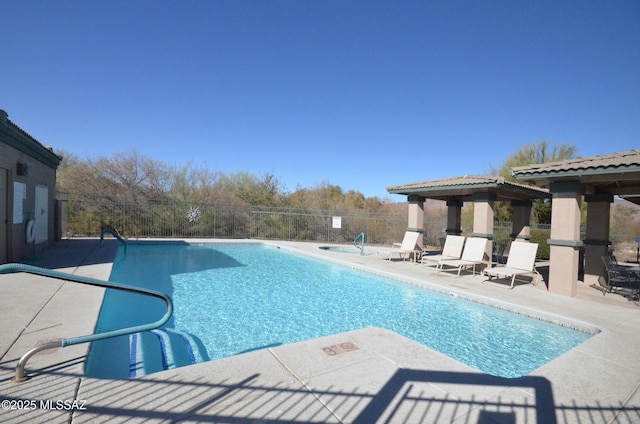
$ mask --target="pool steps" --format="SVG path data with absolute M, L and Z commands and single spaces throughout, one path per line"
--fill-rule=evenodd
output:
M 195 337 L 188 333 L 173 329 L 164 328 L 131 334 L 130 338 L 130 377 L 136 377 L 156 372 L 194 364 L 209 360 L 204 348 Z

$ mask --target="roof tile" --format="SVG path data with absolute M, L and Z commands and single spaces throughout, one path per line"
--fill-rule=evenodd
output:
M 387 187 L 387 191 L 394 192 L 409 190 L 432 189 L 455 187 L 494 186 L 507 186 L 527 189 L 537 191 L 546 192 L 546 190 L 515 182 L 505 180 L 505 178 L 497 176 L 482 176 L 467 175 L 463 176 L 440 179 L 389 186 Z
M 553 172 L 583 171 L 599 169 L 633 167 L 640 166 L 640 150 L 631 150 L 631 151 L 615 153 L 590 157 L 581 157 L 569 159 L 561 161 L 538 164 L 534 164 L 512 168 L 512 175 L 516 176 L 523 175 L 539 174 Z

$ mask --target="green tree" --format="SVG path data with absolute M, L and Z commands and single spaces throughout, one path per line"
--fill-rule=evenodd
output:
M 516 152 L 507 157 L 503 163 L 497 167 L 490 166 L 491 174 L 505 178 L 506 181 L 518 182 L 511 174 L 511 168 L 521 166 L 525 166 L 531 164 L 539 164 L 559 161 L 575 157 L 578 150 L 576 146 L 567 144 L 563 144 L 555 146 L 550 146 L 548 141 L 542 141 L 523 146 Z M 535 200 L 532 211 L 532 217 L 535 223 L 550 223 L 551 215 L 551 205 L 550 201 L 540 200 Z M 510 221 L 512 218 L 512 209 L 510 204 L 505 202 L 496 202 L 494 209 L 495 219 L 499 221 Z
M 563 160 L 573 158 L 578 150 L 576 146 L 567 144 L 563 144 L 555 146 L 550 146 L 548 141 L 530 143 L 522 147 L 516 152 L 507 157 L 503 163 L 497 168 L 491 167 L 492 174 L 501 176 L 510 181 L 517 181 L 512 177 L 510 172 L 511 168 L 519 166 L 525 166 L 531 164 L 539 164 Z
M 283 183 L 274 174 L 266 173 L 260 178 L 248 172 L 239 172 L 226 177 L 226 183 L 239 199 L 241 199 L 245 204 L 253 206 L 278 207 L 285 206 L 286 202 L 286 193 Z

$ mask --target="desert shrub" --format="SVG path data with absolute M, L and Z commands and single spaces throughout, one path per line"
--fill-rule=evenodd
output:
M 539 260 L 548 260 L 550 255 L 550 248 L 547 242 L 550 235 L 549 231 L 541 230 L 531 230 L 530 235 L 530 242 L 538 244 L 537 256 L 535 257 Z

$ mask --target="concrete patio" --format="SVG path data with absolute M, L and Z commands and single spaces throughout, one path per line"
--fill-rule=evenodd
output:
M 381 422 L 526 423 L 640 423 L 640 364 L 636 353 L 640 351 L 640 306 L 620 295 L 602 293 L 581 283 L 574 298 L 547 293 L 544 286 L 518 285 L 513 291 L 481 283 L 482 277 L 467 275 L 460 278 L 438 274 L 410 262 L 383 260 L 375 255 L 364 256 L 319 250 L 316 243 L 268 242 L 292 250 L 453 294 L 570 323 L 580 327 L 596 328 L 601 332 L 572 350 L 522 378 L 508 379 L 489 376 L 406 338 L 384 329 L 369 328 L 257 351 L 128 380 L 104 380 L 85 377 L 83 370 L 88 348 L 87 344 L 38 353 L 27 364 L 28 381 L 21 383 L 11 383 L 19 356 L 41 342 L 93 333 L 103 294 L 103 289 L 23 274 L 0 275 L 0 354 L 0 421 L 4 423 L 59 422 L 132 422 L 303 423 L 307 422 L 364 423 Z M 102 249 L 96 239 L 65 239 L 29 263 L 107 281 L 118 244 L 110 239 Z

